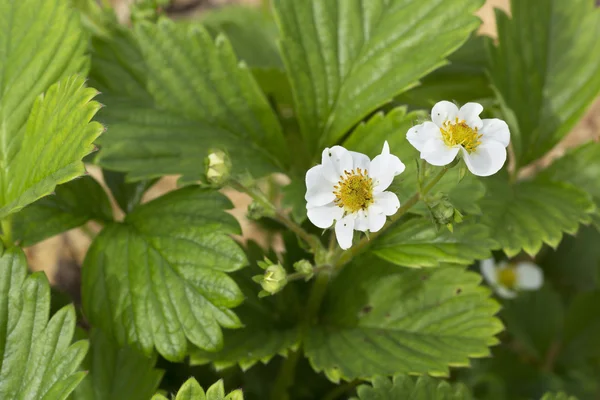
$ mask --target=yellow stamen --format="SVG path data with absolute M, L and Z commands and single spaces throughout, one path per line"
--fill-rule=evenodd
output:
M 514 289 L 516 282 L 517 277 L 515 268 L 511 267 L 507 267 L 502 269 L 499 269 L 497 274 L 498 282 L 503 286 L 510 289 Z
M 367 209 L 369 205 L 373 203 L 373 180 L 367 175 L 367 171 L 357 168 L 356 170 L 348 171 L 344 171 L 345 175 L 340 176 L 340 180 L 334 188 L 334 193 L 336 197 L 334 203 L 340 207 L 344 208 L 347 213 L 351 213 Z
M 453 147 L 460 144 L 467 152 L 472 153 L 481 143 L 480 138 L 481 140 L 482 135 L 478 133 L 478 129 L 469 127 L 464 120 L 459 120 L 457 117 L 454 123 L 448 121 L 444 122 L 443 126 L 440 130 L 445 144 L 450 147 Z

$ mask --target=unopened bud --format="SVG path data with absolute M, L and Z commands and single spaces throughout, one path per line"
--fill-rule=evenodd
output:
M 427 202 L 433 219 L 436 225 L 445 225 L 453 233 L 453 223 L 460 223 L 463 219 L 463 215 L 453 205 L 445 194 L 439 194 Z
M 265 274 L 255 276 L 251 279 L 260 284 L 263 290 L 259 293 L 259 297 L 263 297 L 274 294 L 282 290 L 287 283 L 287 273 L 284 267 L 280 264 L 272 264 L 270 260 L 267 259 L 263 262 L 258 262 L 258 265 L 265 270 Z
M 258 220 L 266 216 L 267 214 L 265 209 L 261 204 L 256 202 L 257 201 L 253 201 L 248 207 L 247 209 L 247 213 L 246 215 L 248 219 L 253 220 Z
M 305 279 L 306 281 L 310 280 L 313 276 L 314 274 L 313 269 L 313 265 L 307 260 L 302 259 L 304 260 L 297 261 L 293 266 L 294 270 L 301 274 L 303 274 L 306 276 Z
M 209 183 L 216 186 L 223 185 L 229 178 L 231 170 L 231 163 L 227 154 L 221 150 L 214 150 L 209 153 L 205 160 L 205 164 L 206 178 Z

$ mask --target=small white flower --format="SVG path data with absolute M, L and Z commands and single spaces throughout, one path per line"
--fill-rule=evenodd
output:
M 500 119 L 482 119 L 478 116 L 484 109 L 479 103 L 468 103 L 459 108 L 454 104 L 447 101 L 441 101 L 434 106 L 431 113 L 432 122 L 428 122 L 412 127 L 407 133 L 407 139 L 421 154 L 421 158 L 426 160 L 430 164 L 437 166 L 443 166 L 452 162 L 460 150 L 468 168 L 474 175 L 483 176 L 491 176 L 500 170 L 506 161 L 506 148 L 511 140 L 508 125 Z
M 307 190 L 306 195 L 308 219 L 317 227 L 325 229 L 335 223 L 335 233 L 341 249 L 351 248 L 354 230 L 375 232 L 380 230 L 386 222 L 386 217 L 395 214 L 400 206 L 399 198 L 393 192 L 385 192 L 396 176 L 404 171 L 405 165 L 395 156 L 390 154 L 389 146 L 386 140 L 381 154 L 375 157 L 372 161 L 365 154 L 349 151 L 340 146 L 325 149 L 322 154 L 322 163 L 308 170 L 306 177 Z
M 486 259 L 481 262 L 481 273 L 487 281 L 494 289 L 498 295 L 504 298 L 512 298 L 516 297 L 518 291 L 527 290 L 538 290 L 543 284 L 543 273 L 540 267 L 531 262 L 519 262 L 513 265 L 506 262 L 502 262 L 497 265 L 493 259 Z

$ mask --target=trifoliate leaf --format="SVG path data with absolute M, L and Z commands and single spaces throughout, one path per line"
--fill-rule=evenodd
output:
M 300 302 L 296 293 L 295 283 L 288 284 L 283 291 L 275 295 L 262 298 L 258 297 L 261 287 L 258 283 L 252 280 L 252 276 L 263 273 L 261 269 L 256 266 L 256 260 L 251 260 L 251 266 L 231 275 L 240 287 L 245 297 L 245 302 L 235 310 L 244 326 L 238 330 L 229 330 L 224 333 L 224 348 L 218 352 L 211 352 L 193 349 L 190 355 L 190 364 L 197 365 L 211 363 L 219 370 L 238 364 L 245 371 L 258 362 L 268 363 L 275 355 L 287 356 L 289 350 L 297 346 L 299 339 L 298 318 L 298 306 Z M 253 258 L 253 253 L 262 254 L 254 243 L 249 243 L 248 257 Z
M 140 202 L 145 192 L 157 181 L 156 179 L 139 181 L 137 182 L 127 182 L 125 174 L 120 172 L 105 170 L 103 170 L 103 177 L 112 194 L 122 211 L 129 214 Z
M 575 235 L 580 223 L 589 223 L 591 219 L 590 214 L 595 211 L 595 207 L 587 194 L 580 189 L 566 183 L 546 181 L 542 179 L 520 182 L 511 186 L 502 176 L 484 180 L 487 188 L 486 196 L 480 203 L 482 210 L 482 220 L 491 230 L 504 251 L 510 258 L 523 250 L 533 257 L 545 243 L 556 249 L 562 238 L 563 232 Z
M 548 392 L 540 399 L 543 400 L 579 400 L 575 397 L 569 395 L 563 392 Z
M 206 392 L 203 389 L 196 380 L 194 377 L 190 378 L 182 385 L 174 399 L 175 400 L 243 400 L 243 395 L 242 390 L 236 390 L 226 395 L 224 390 L 223 381 L 221 380 L 212 385 Z M 151 400 L 167 400 L 166 396 L 158 395 L 154 395 Z
M 463 43 L 480 22 L 472 14 L 484 3 L 479 0 L 450 0 L 443 3 L 437 0 L 360 0 L 353 1 L 335 0 L 302 1 L 292 0 L 278 0 L 273 2 L 281 33 L 281 52 L 293 87 L 296 111 L 304 138 L 314 146 L 313 150 L 336 142 L 364 117 L 402 92 L 416 85 L 421 77 L 444 64 L 444 58 Z
M 527 1 L 511 0 L 511 19 L 504 11 L 497 10 L 498 45 L 490 48 L 490 75 L 511 128 L 511 142 L 516 153 L 519 165 L 525 165 L 546 153 L 567 134 L 583 114 L 600 91 L 600 58 L 589 55 L 600 53 L 600 10 L 595 5 L 593 0 L 575 0 L 571 1 L 555 0 Z
M 481 102 L 485 99 L 492 98 L 493 94 L 486 71 L 487 64 L 486 51 L 486 43 L 491 39 L 486 36 L 473 35 L 455 52 L 448 56 L 449 65 L 443 67 L 431 73 L 422 79 L 420 85 L 404 93 L 396 98 L 397 102 L 429 110 L 441 99 L 445 99 L 463 104 L 472 101 Z
M 124 223 L 108 225 L 94 241 L 85 259 L 82 278 L 84 311 L 92 324 L 98 327 L 122 345 L 130 344 L 150 356 L 154 347 L 168 360 L 181 360 L 186 354 L 189 342 L 203 349 L 215 351 L 222 347 L 222 335 L 220 327 L 235 328 L 241 324 L 230 308 L 240 305 L 243 299 L 241 291 L 227 273 L 241 268 L 246 262 L 243 252 L 228 235 L 239 232 L 239 226 L 233 217 L 223 211 L 232 205 L 226 198 L 215 192 L 193 187 L 187 187 L 170 193 L 137 208 L 126 217 Z
M 67 182 L 85 173 L 82 157 L 94 150 L 92 143 L 104 129 L 98 122 L 90 122 L 100 105 L 90 100 L 98 93 L 94 89 L 84 87 L 84 79 L 75 75 L 51 86 L 44 96 L 38 97 L 32 109 L 25 129 L 18 132 L 6 132 L 11 126 L 6 126 L 0 131 L 15 136 L 2 141 L 11 144 L 3 150 L 4 167 L 0 169 L 0 218 L 17 211 L 38 199 L 51 193 L 56 185 Z
M 564 308 L 559 294 L 550 287 L 546 286 L 539 290 L 519 293 L 518 297 L 510 301 L 504 302 L 500 317 L 504 320 L 508 331 L 519 343 L 523 348 L 523 352 L 538 359 L 543 359 L 553 346 L 558 346 L 557 340 L 561 339 L 564 321 Z
M 185 181 L 198 180 L 203 172 L 201 161 L 211 148 L 229 152 L 235 174 L 248 171 L 258 177 L 280 169 L 288 160 L 284 138 L 276 116 L 245 64 L 238 62 L 229 43 L 222 35 L 214 41 L 201 25 L 179 25 L 162 19 L 158 24 L 138 23 L 134 38 L 141 51 L 148 73 L 144 84 L 151 96 L 152 104 L 135 104 L 120 91 L 116 91 L 115 107 L 107 107 L 101 118 L 112 126 L 110 132 L 101 143 L 103 147 L 97 161 L 106 168 L 127 172 L 132 179 L 152 178 L 167 174 L 183 174 Z M 135 50 L 125 52 L 135 57 Z M 110 59 L 115 57 L 108 55 L 102 57 Z M 103 48 L 110 52 L 114 47 Z M 119 69 L 128 67 L 121 65 Z
M 112 221 L 112 211 L 110 202 L 103 188 L 89 175 L 57 187 L 54 195 L 45 197 L 28 206 L 14 216 L 13 222 L 15 239 L 20 241 L 21 246 L 30 246 L 42 240 L 82 225 L 91 220 L 97 220 L 103 222 Z
M 154 394 L 163 375 L 163 371 L 154 369 L 157 355 L 147 358 L 130 348 L 120 348 L 99 330 L 93 329 L 90 335 L 91 349 L 83 365 L 88 372 L 88 376 L 76 389 L 73 396 L 73 400 L 147 400 Z
M 48 320 L 50 308 L 50 289 L 44 273 L 35 273 L 27 277 L 27 267 L 24 254 L 19 248 L 5 249 L 0 259 L 0 399 L 66 399 L 84 377 L 86 373 L 77 370 L 88 349 L 88 341 L 81 341 L 71 344 L 76 322 L 75 312 L 72 305 L 64 307 Z
M 373 243 L 373 252 L 379 257 L 393 264 L 409 267 L 435 267 L 443 263 L 470 264 L 475 260 L 489 258 L 493 249 L 498 247 L 497 243 L 490 235 L 490 231 L 485 225 L 476 223 L 472 220 L 455 225 L 453 233 L 446 228 L 438 229 L 430 219 L 419 217 L 407 217 L 400 220 Z
M 589 193 L 597 206 L 596 211 L 593 216 L 594 223 L 600 228 L 600 162 L 600 143 L 596 142 L 590 142 L 586 144 L 569 151 L 562 157 L 554 162 L 540 174 L 546 179 L 567 182 Z
M 231 43 L 237 57 L 251 67 L 283 69 L 283 64 L 277 47 L 278 33 L 276 24 L 271 16 L 256 7 L 238 6 L 226 6 L 210 10 L 200 15 L 200 20 L 210 32 L 221 33 L 225 34 Z
M 371 378 L 377 375 L 390 375 L 400 373 L 429 374 L 435 376 L 447 376 L 449 366 L 469 366 L 469 357 L 483 357 L 489 355 L 488 347 L 498 342 L 494 335 L 502 330 L 502 324 L 493 316 L 499 309 L 499 305 L 491 299 L 489 290 L 479 285 L 481 279 L 479 275 L 459 267 L 447 267 L 423 270 L 400 268 L 371 256 L 366 256 L 355 260 L 344 269 L 332 284 L 322 307 L 319 324 L 311 329 L 305 345 L 305 352 L 315 370 L 324 372 L 330 380 L 336 382 L 342 379 Z
M 445 381 L 425 376 L 415 378 L 405 375 L 396 375 L 391 380 L 386 377 L 379 376 L 374 379 L 371 385 L 362 385 L 357 388 L 357 397 L 350 400 L 454 400 L 469 400 L 473 398 L 465 386 L 461 384 L 451 384 Z

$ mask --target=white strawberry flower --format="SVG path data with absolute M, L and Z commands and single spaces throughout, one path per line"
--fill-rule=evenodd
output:
M 506 262 L 502 262 L 498 264 L 492 259 L 486 259 L 481 262 L 481 272 L 485 279 L 500 297 L 507 298 L 515 298 L 519 291 L 530 290 L 538 290 L 543 284 L 543 273 L 540 267 L 533 263 L 525 261 L 512 264 Z
M 335 233 L 341 249 L 351 248 L 354 230 L 375 232 L 380 230 L 386 222 L 386 217 L 395 214 L 401 205 L 395 193 L 385 191 L 396 176 L 404 171 L 405 166 L 398 157 L 391 155 L 386 140 L 381 153 L 371 161 L 367 155 L 347 150 L 340 146 L 325 149 L 322 154 L 322 163 L 308 170 L 306 177 L 307 190 L 306 195 L 308 219 L 316 226 L 323 229 L 330 228 L 335 222 Z
M 463 158 L 468 168 L 474 175 L 483 176 L 490 176 L 499 171 L 505 163 L 507 155 L 506 150 L 510 140 L 510 132 L 507 124 L 501 119 L 482 119 L 478 116 L 483 110 L 483 106 L 477 103 L 467 103 L 459 109 L 455 104 L 448 101 L 441 101 L 434 106 L 431 113 L 431 121 L 412 127 L 407 133 L 407 139 L 421 154 L 421 158 L 426 160 L 430 164 L 437 166 L 443 166 L 451 163 L 460 151 Z

